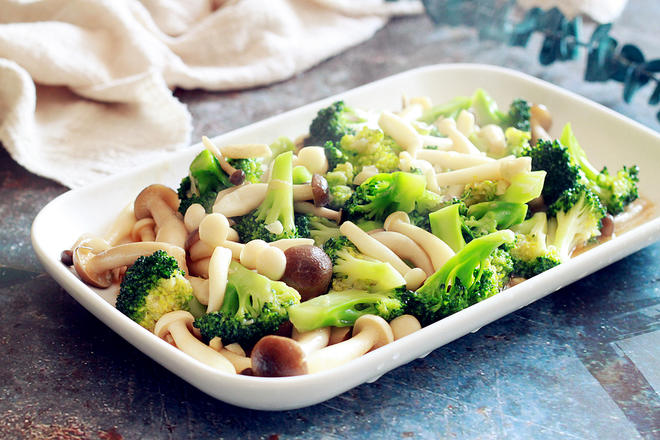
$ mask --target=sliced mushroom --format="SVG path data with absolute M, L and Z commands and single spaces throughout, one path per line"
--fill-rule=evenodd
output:
M 387 231 L 395 231 L 407 236 L 418 244 L 426 253 L 430 257 L 433 267 L 434 272 L 438 270 L 454 255 L 454 251 L 443 241 L 431 233 L 423 229 L 411 224 L 408 216 L 405 212 L 399 211 L 389 215 L 385 221 L 384 226 Z
M 302 375 L 308 372 L 306 360 L 310 354 L 328 345 L 330 333 L 329 326 L 303 333 L 297 333 L 294 329 L 293 339 L 274 335 L 268 335 L 259 340 L 251 352 L 252 366 L 253 373 L 257 376 L 268 377 L 280 377 Z
M 167 313 L 160 318 L 155 325 L 154 332 L 159 338 L 164 339 L 168 333 L 178 348 L 195 359 L 211 367 L 227 373 L 235 374 L 236 370 L 233 365 L 228 359 L 212 348 L 198 340 L 193 334 L 193 325 L 194 319 L 193 315 L 186 311 L 180 310 Z
M 138 257 L 151 255 L 158 250 L 162 250 L 177 260 L 179 267 L 187 273 L 185 254 L 183 248 L 166 243 L 158 242 L 140 242 L 123 244 L 100 250 L 97 245 L 84 240 L 73 249 L 73 262 L 76 272 L 84 282 L 95 287 L 106 288 L 112 284 L 112 270 L 133 264 Z
M 170 243 L 183 248 L 188 234 L 182 219 L 178 212 L 179 200 L 177 193 L 172 189 L 160 184 L 154 184 L 143 189 L 134 202 L 134 211 L 136 219 L 140 219 L 149 217 L 153 218 L 156 224 L 156 241 Z

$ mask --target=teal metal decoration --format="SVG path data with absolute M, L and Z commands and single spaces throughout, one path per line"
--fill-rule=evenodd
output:
M 626 103 L 630 103 L 636 92 L 648 84 L 655 87 L 647 103 L 652 106 L 660 104 L 660 59 L 646 60 L 641 50 L 634 44 L 625 44 L 620 46 L 618 41 L 610 36 L 612 23 L 601 24 L 596 27 L 588 41 L 582 41 L 582 21 L 579 15 L 569 21 L 557 7 L 546 10 L 537 7 L 528 10 L 520 21 L 516 22 L 511 18 L 511 13 L 516 5 L 516 0 L 423 0 L 427 14 L 436 25 L 465 26 L 477 28 L 480 39 L 498 41 L 513 46 L 526 47 L 534 33 L 540 34 L 543 39 L 539 55 L 539 64 L 549 65 L 557 61 L 575 60 L 579 57 L 581 50 L 586 51 L 585 81 L 594 82 L 616 81 L 623 84 L 622 98 Z M 660 110 L 655 117 L 660 121 Z

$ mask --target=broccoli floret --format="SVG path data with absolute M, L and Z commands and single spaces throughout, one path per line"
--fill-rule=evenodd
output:
M 344 185 L 336 185 L 328 188 L 329 198 L 328 207 L 332 209 L 338 210 L 342 208 L 350 198 L 353 194 L 353 190 L 350 186 Z
M 624 167 L 612 176 L 606 166 L 599 172 L 588 160 L 586 154 L 579 144 L 572 131 L 570 124 L 566 124 L 559 141 L 567 147 L 569 153 L 574 163 L 578 165 L 582 172 L 583 177 L 581 181 L 598 196 L 609 213 L 614 215 L 622 212 L 627 205 L 638 198 L 638 190 L 637 186 L 639 169 L 636 165 L 631 167 Z
M 410 295 L 407 301 L 407 312 L 417 317 L 424 326 L 430 324 L 496 294 L 503 289 L 507 282 L 512 268 L 511 258 L 505 250 L 497 248 L 505 244 L 510 244 L 514 242 L 515 236 L 511 230 L 503 230 L 476 239 L 467 244 L 430 277 L 425 282 L 419 289 Z
M 292 152 L 287 152 L 279 155 L 274 160 L 270 180 L 264 201 L 257 209 L 246 215 L 235 219 L 234 229 L 238 232 L 241 242 L 245 243 L 255 239 L 259 239 L 269 242 L 286 238 L 295 238 L 309 236 L 309 231 L 299 231 L 296 223 L 305 219 L 299 219 L 294 215 L 293 202 L 292 175 Z
M 467 206 L 478 203 L 493 201 L 497 196 L 503 192 L 501 181 L 483 180 L 485 181 L 474 182 L 466 184 L 461 199 Z
M 329 326 L 341 327 L 352 326 L 361 315 L 371 314 L 379 316 L 389 321 L 404 313 L 404 304 L 402 300 L 405 288 L 395 289 L 395 290 L 380 292 L 370 292 L 354 289 L 339 291 L 330 291 L 326 294 L 318 296 L 289 308 L 289 318 L 296 329 L 301 332 L 309 331 L 318 328 Z
M 228 176 L 222 169 L 218 161 L 209 150 L 204 149 L 192 161 L 189 168 L 189 175 L 183 178 L 177 191 L 180 202 L 179 211 L 184 214 L 190 205 L 197 203 L 202 205 L 209 214 L 215 202 L 218 192 L 233 185 L 230 181 Z
M 283 136 L 278 138 L 275 142 L 271 143 L 269 146 L 271 150 L 271 157 L 275 158 L 281 154 L 289 151 L 294 152 L 296 149 L 294 142 L 288 137 Z
M 345 211 L 349 219 L 360 218 L 374 219 L 382 221 L 390 214 L 396 211 L 412 212 L 415 208 L 417 200 L 425 194 L 426 188 L 426 178 L 422 175 L 400 172 L 383 173 L 372 176 L 359 185 L 344 206 Z
M 545 212 L 537 212 L 532 217 L 517 225 L 510 227 L 516 234 L 516 240 L 510 251 L 513 261 L 513 273 L 518 276 L 525 278 L 530 278 L 560 264 L 561 262 L 558 250 L 553 246 L 547 246 L 547 217 Z
M 507 147 L 507 154 L 513 155 L 517 157 L 521 156 L 525 150 L 525 149 L 529 148 L 529 143 L 531 139 L 531 133 L 527 131 L 520 130 L 514 127 L 508 127 L 505 131 L 505 136 Z
M 332 290 L 343 290 L 354 289 L 372 291 L 386 291 L 406 285 L 405 281 L 401 274 L 390 264 L 364 255 L 345 237 L 329 241 L 324 248 L 330 257 L 333 264 Z
M 547 172 L 544 185 L 541 193 L 546 205 L 550 205 L 556 201 L 564 191 L 573 187 L 578 183 L 581 175 L 580 169 L 572 163 L 570 155 L 567 148 L 562 145 L 557 141 L 539 140 L 535 145 L 531 146 L 523 151 L 523 156 L 531 157 L 533 171 L 543 170 Z
M 241 170 L 245 173 L 245 181 L 251 183 L 259 183 L 264 171 L 263 166 L 263 160 L 256 158 L 244 158 L 236 159 L 226 158 L 227 162 L 235 168 Z
M 550 218 L 548 224 L 548 244 L 555 247 L 558 251 L 560 260 L 564 262 L 570 259 L 570 255 L 575 248 L 599 236 L 603 218 L 606 212 L 598 197 L 585 186 L 579 184 L 567 190 L 548 208 L 547 214 Z
M 432 124 L 441 117 L 455 119 L 462 110 L 468 110 L 472 104 L 472 97 L 459 96 L 454 98 L 450 101 L 439 105 L 434 106 L 424 112 L 422 116 L 419 120 L 427 124 Z
M 500 230 L 509 228 L 525 220 L 528 208 L 526 204 L 500 201 L 492 201 L 475 204 L 468 207 L 463 221 L 473 238 L 479 237 Z
M 337 223 L 322 217 L 310 216 L 309 219 L 309 235 L 314 241 L 316 246 L 323 247 L 328 240 L 337 238 L 341 235 Z
M 221 337 L 223 344 L 238 343 L 245 348 L 249 348 L 263 336 L 274 333 L 279 329 L 280 325 L 288 319 L 288 308 L 300 302 L 300 296 L 298 292 L 281 281 L 275 281 L 248 269 L 233 260 L 230 264 L 225 296 L 220 310 L 203 315 L 194 321 L 194 326 L 198 328 L 205 340 L 209 341 L 215 337 Z
M 355 172 L 359 173 L 364 166 L 375 166 L 382 173 L 386 173 L 391 172 L 397 169 L 399 165 L 399 155 L 401 149 L 392 138 L 386 136 L 381 130 L 364 127 L 355 134 L 348 134 L 344 136 L 338 144 L 345 159 L 353 165 Z
M 292 179 L 294 184 L 303 184 L 311 182 L 313 176 L 305 166 L 299 165 L 293 168 Z
M 184 276 L 175 259 L 162 250 L 158 250 L 152 255 L 139 257 L 126 271 L 122 281 L 116 303 L 116 308 L 135 322 L 151 331 L 160 317 L 169 312 L 177 310 L 189 310 L 190 304 L 194 299 L 192 286 Z
M 526 131 L 530 131 L 530 105 L 528 101 L 520 98 L 514 99 L 510 106 L 508 113 L 504 113 L 499 110 L 496 102 L 482 89 L 477 89 L 472 97 L 472 109 L 475 111 L 478 124 L 482 126 L 489 124 L 495 124 L 505 129 L 509 127 L 513 127 L 519 130 Z
M 309 136 L 305 143 L 307 145 L 324 145 L 329 141 L 337 145 L 345 134 L 355 134 L 357 126 L 367 121 L 359 115 L 357 110 L 347 105 L 342 101 L 337 101 L 329 106 L 318 111 L 309 128 Z
M 465 246 L 466 242 L 464 234 L 471 235 L 463 220 L 463 216 L 467 213 L 467 208 L 464 203 L 457 201 L 457 202 L 444 207 L 428 215 L 430 229 L 432 233 L 446 243 L 454 252 L 458 252 Z
M 502 123 L 503 127 L 511 127 L 526 132 L 530 131 L 530 106 L 529 102 L 523 99 L 517 98 L 511 104 L 508 112 Z

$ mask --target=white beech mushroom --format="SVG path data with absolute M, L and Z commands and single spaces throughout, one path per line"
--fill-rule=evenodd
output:
M 193 315 L 186 311 L 178 310 L 163 315 L 157 322 L 154 329 L 154 333 L 161 339 L 165 339 L 167 333 L 171 336 L 177 348 L 197 360 L 215 369 L 231 374 L 235 374 L 236 370 L 232 363 L 225 357 L 217 351 L 197 339 L 193 334 L 193 325 L 194 319 Z
M 397 256 L 404 260 L 410 261 L 414 266 L 420 268 L 429 276 L 435 272 L 428 254 L 413 240 L 407 236 L 398 232 L 381 230 L 383 231 L 370 231 L 369 234 L 370 235 L 393 251 Z
M 299 213 L 307 214 L 311 214 L 331 220 L 335 221 L 338 224 L 341 220 L 341 211 L 337 211 L 324 207 L 315 207 L 312 203 L 306 202 L 294 202 L 294 210 Z
M 223 302 L 228 278 L 229 266 L 232 260 L 232 251 L 226 248 L 218 246 L 214 250 L 212 255 L 209 261 L 208 274 L 209 283 L 208 284 L 209 292 L 208 296 L 207 313 L 215 312 L 219 310 Z
M 430 146 L 435 148 L 438 150 L 430 150 L 432 151 L 445 150 L 449 150 L 453 148 L 453 143 L 450 138 L 428 135 L 422 135 L 421 138 L 424 146 Z M 426 151 L 426 148 L 423 148 L 417 151 L 418 154 L 423 151 Z
M 246 215 L 258 207 L 264 201 L 268 187 L 268 183 L 250 183 L 238 187 L 234 190 L 225 194 L 224 196 L 216 198 L 212 211 L 215 213 L 219 213 L 229 217 L 234 217 Z
M 454 120 L 450 118 L 444 118 L 436 124 L 440 132 L 451 139 L 452 143 L 452 148 L 456 151 L 468 154 L 481 154 L 481 151 L 475 146 L 472 143 L 464 134 L 459 131 Z
M 393 332 L 394 340 L 397 340 L 414 332 L 421 329 L 421 325 L 418 319 L 412 315 L 406 314 L 398 317 L 392 320 L 389 324 Z
M 398 211 L 391 214 L 385 219 L 384 226 L 386 231 L 393 231 L 401 233 L 409 237 L 425 250 L 427 255 L 429 256 L 433 265 L 434 272 L 440 269 L 454 254 L 453 250 L 443 241 L 431 233 L 423 229 L 411 224 L 408 215 L 404 212 Z
M 385 134 L 393 138 L 395 142 L 414 157 L 415 157 L 417 150 L 422 149 L 422 140 L 412 124 L 401 117 L 389 111 L 384 111 L 379 115 L 378 124 Z
M 204 207 L 201 204 L 195 203 L 189 206 L 184 215 L 184 224 L 189 234 L 199 228 L 199 225 L 206 215 L 207 214 Z
M 417 158 L 421 160 L 425 160 L 433 165 L 438 166 L 444 169 L 454 170 L 472 167 L 495 161 L 494 159 L 484 155 L 478 155 L 461 153 L 454 151 L 448 151 L 424 149 L 418 152 Z
M 466 110 L 461 110 L 461 111 L 456 118 L 456 127 L 464 136 L 469 137 L 475 130 L 475 118 L 474 114 Z
M 269 377 L 280 377 L 301 375 L 309 372 L 307 359 L 315 352 L 327 346 L 329 342 L 330 332 L 329 326 L 302 333 L 298 333 L 295 328 L 291 338 L 273 335 L 267 335 L 259 340 L 251 352 L 252 370 L 256 376 Z
M 340 232 L 345 236 L 357 247 L 359 251 L 368 256 L 384 262 L 390 263 L 401 275 L 405 277 L 406 273 L 410 271 L 410 267 L 385 245 L 374 238 L 350 221 L 345 221 L 340 227 Z
M 461 184 L 463 185 L 475 182 L 487 180 L 505 180 L 509 181 L 513 176 L 521 173 L 531 171 L 531 157 L 517 157 L 507 156 L 507 157 L 467 168 L 436 174 L 437 180 L 439 186 L 449 186 Z
M 269 246 L 263 249 L 262 249 L 258 256 L 256 263 L 256 269 L 259 274 L 263 275 L 272 280 L 276 281 L 281 279 L 286 269 L 286 257 L 283 251 L 277 247 Z
M 219 148 L 221 154 L 225 157 L 233 159 L 244 159 L 261 157 L 264 158 L 270 158 L 273 152 L 267 144 L 252 143 L 250 144 L 240 144 L 224 145 Z
M 377 167 L 372 165 L 368 165 L 363 167 L 361 171 L 353 179 L 353 185 L 359 185 L 368 179 L 380 173 Z M 412 153 L 411 156 L 412 158 Z
M 497 157 L 501 157 L 505 155 L 507 151 L 507 144 L 504 132 L 500 126 L 493 124 L 489 124 L 480 128 L 476 135 L 487 147 L 487 153 L 492 156 Z
M 177 260 L 179 267 L 187 273 L 185 254 L 183 248 L 166 243 L 158 242 L 140 242 L 123 244 L 100 250 L 97 245 L 90 241 L 84 240 L 73 249 L 73 262 L 76 272 L 84 282 L 95 287 L 106 288 L 112 284 L 112 270 L 133 264 L 138 257 L 151 255 L 158 250 L 162 250 Z
M 331 327 L 330 339 L 328 345 L 333 345 L 346 340 L 350 338 L 352 327 Z
M 152 184 L 141 191 L 134 203 L 134 212 L 137 220 L 148 217 L 152 217 L 156 224 L 156 241 L 170 243 L 183 248 L 188 234 L 188 232 L 178 211 L 179 201 L 177 193 L 172 189 L 160 184 Z
M 230 249 L 234 259 L 239 260 L 241 252 L 245 245 L 243 244 L 228 240 L 228 236 L 230 233 L 230 228 L 228 219 L 224 215 L 217 213 L 213 213 L 205 216 L 199 226 L 199 239 L 213 249 L 220 246 Z

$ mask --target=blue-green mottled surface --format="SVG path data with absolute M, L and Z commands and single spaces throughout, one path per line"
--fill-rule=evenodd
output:
M 43 272 L 29 243 L 29 227 L 38 210 L 66 189 L 24 171 L 0 149 L 0 425 L 0 438 L 101 438 L 105 439 L 200 438 L 287 439 L 291 438 L 358 439 L 387 438 L 532 439 L 660 439 L 660 244 L 653 245 L 521 310 L 387 374 L 374 383 L 362 385 L 331 400 L 309 408 L 284 412 L 259 412 L 232 407 L 205 395 L 147 358 L 94 318 Z M 620 84 L 591 84 L 581 81 L 585 59 L 541 68 L 536 61 L 538 44 L 522 50 L 479 41 L 470 29 L 434 28 L 425 16 L 394 20 L 371 40 L 282 83 L 242 92 L 177 91 L 177 96 L 192 109 L 195 139 L 207 133 L 219 134 L 312 101 L 417 66 L 445 62 L 481 62 L 516 68 L 591 98 L 658 131 L 653 109 L 644 103 L 651 91 L 641 91 L 630 106 L 622 102 Z M 650 57 L 660 57 L 659 32 L 660 4 L 655 0 L 632 0 L 612 32 L 621 42 L 634 41 Z

